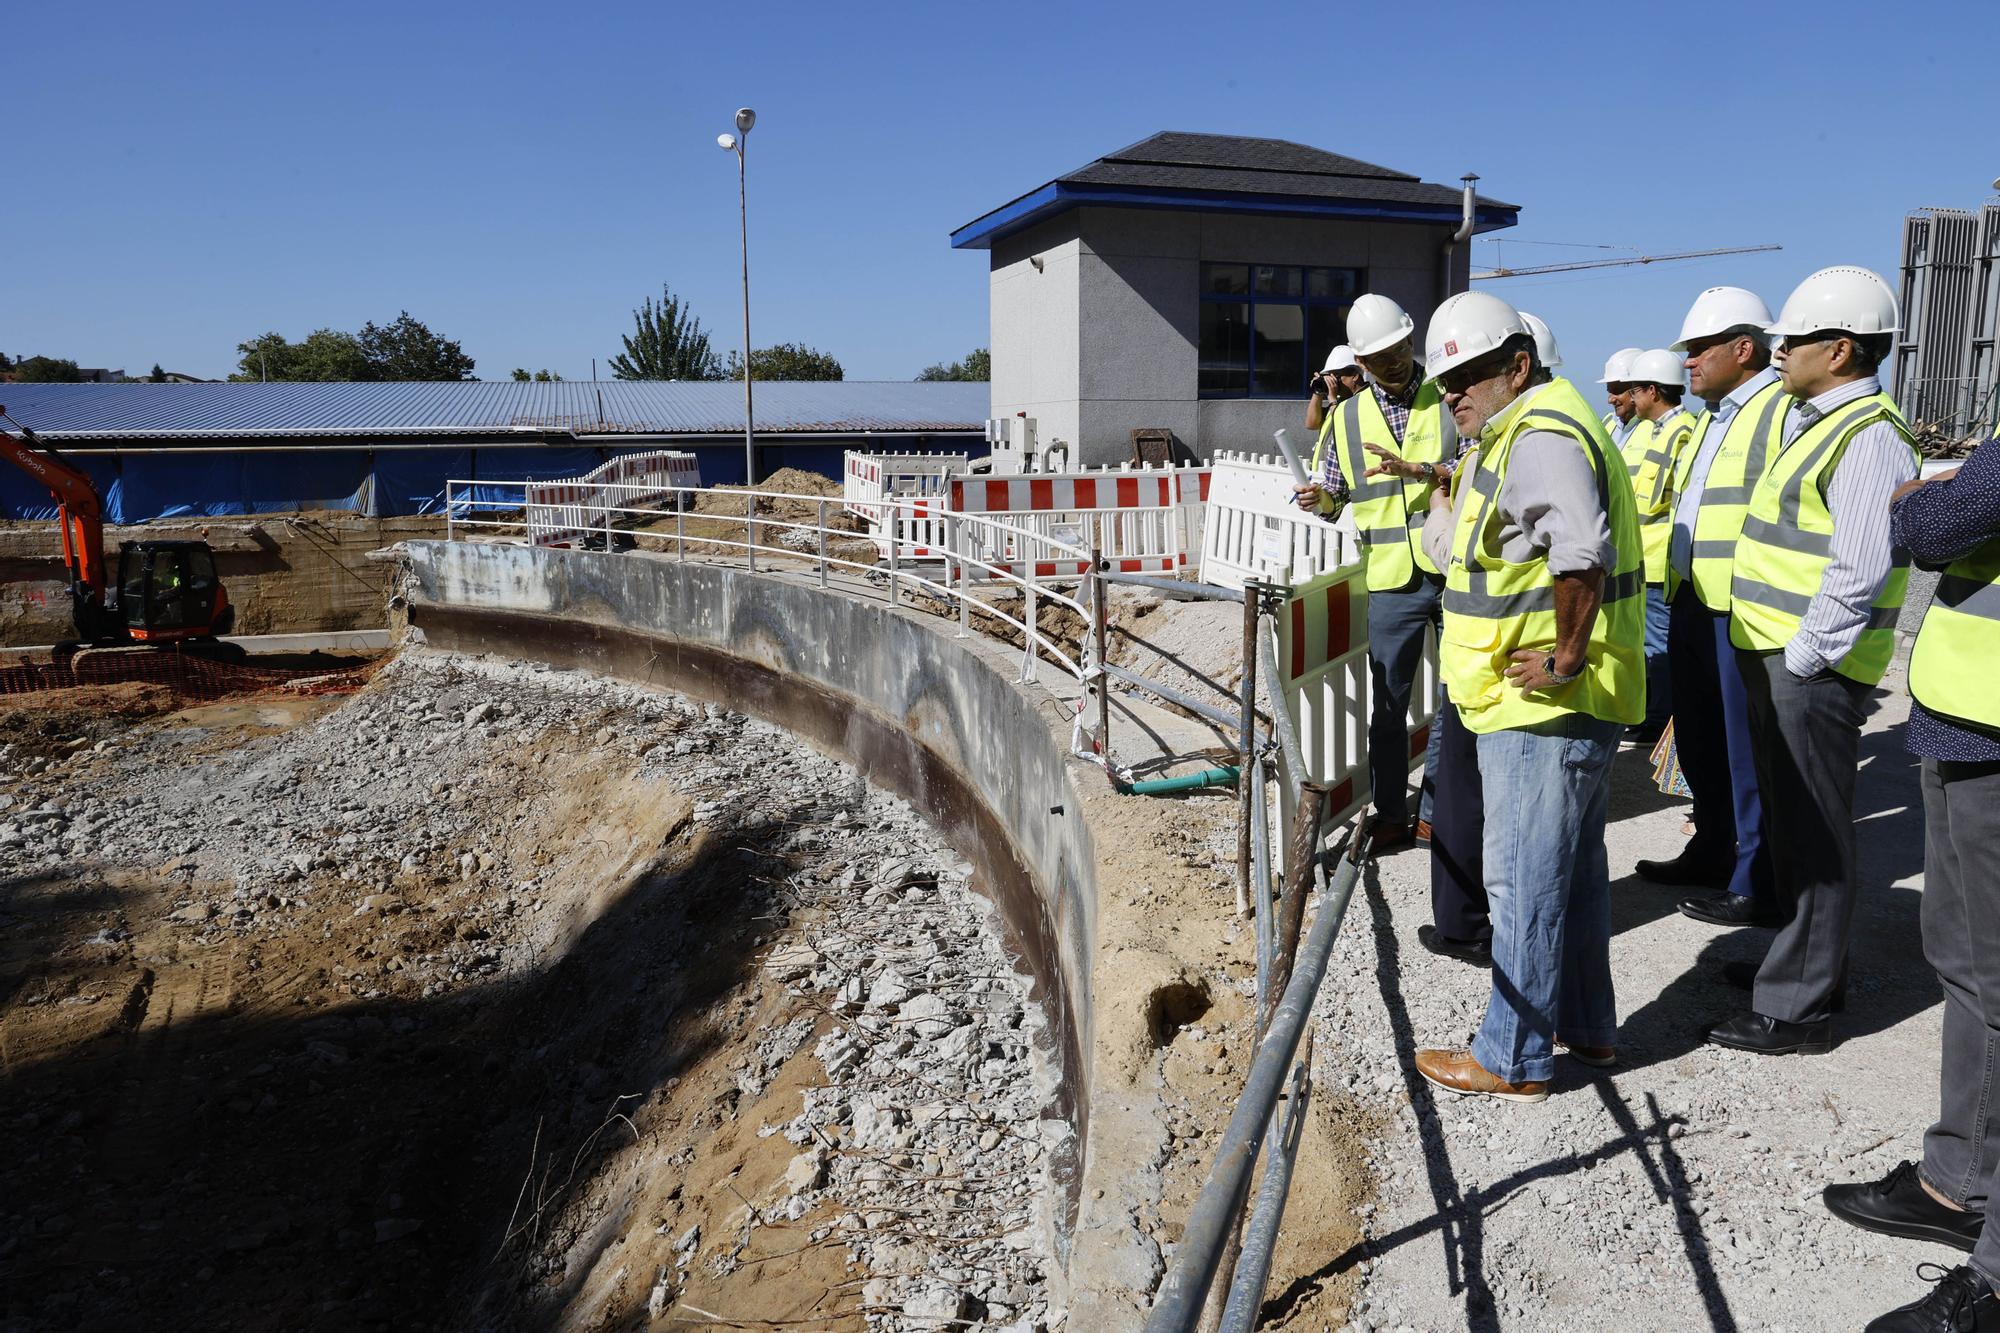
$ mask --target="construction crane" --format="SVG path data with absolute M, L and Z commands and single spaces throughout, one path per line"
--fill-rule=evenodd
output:
M 1718 256 L 1777 251 L 1783 249 L 1778 243 L 1752 246 L 1720 248 L 1652 255 L 1643 255 L 1512 268 L 1504 266 L 1470 274 L 1470 281 L 1487 281 L 1525 276 L 1620 266 L 1653 264 Z

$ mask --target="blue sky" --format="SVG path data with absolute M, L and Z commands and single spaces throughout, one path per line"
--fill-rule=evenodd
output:
M 713 143 L 739 104 L 760 112 L 749 146 L 754 342 L 801 341 L 836 355 L 852 378 L 902 379 L 987 342 L 986 254 L 949 249 L 950 230 L 1056 175 L 1163 128 L 1285 137 L 1448 182 L 1475 169 L 1487 194 L 1523 205 L 1522 226 L 1474 249 L 1477 267 L 1611 255 L 1545 241 L 1663 251 L 1776 242 L 1783 252 L 1485 284 L 1551 322 L 1579 379 L 1617 345 L 1669 342 L 1691 295 L 1716 282 L 1752 286 L 1775 307 L 1798 278 L 1827 263 L 1861 263 L 1895 277 L 1902 214 L 1919 205 L 1977 206 L 1997 173 L 2000 4 L 1664 6 L 1066 6 L 522 4 L 197 4 L 21 7 L 6 23 L 11 80 L 0 348 L 143 372 L 154 363 L 209 377 L 233 370 L 236 343 L 273 328 L 291 337 L 410 313 L 462 344 L 488 379 L 521 365 L 583 378 L 615 352 L 640 299 L 670 284 L 727 348 L 740 338 L 735 163 Z M 1633 29 L 1637 13 L 1667 21 L 1657 34 Z M 1684 27 L 1711 14 L 1739 26 Z

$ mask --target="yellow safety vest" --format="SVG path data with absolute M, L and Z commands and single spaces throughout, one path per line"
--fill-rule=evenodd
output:
M 1696 517 L 1691 554 L 1691 581 L 1699 601 L 1714 612 L 1730 610 L 1730 589 L 1736 547 L 1752 495 L 1770 460 L 1781 449 L 1786 410 L 1794 402 L 1777 379 L 1756 393 L 1735 413 L 1712 459 Z M 1684 495 L 1698 449 L 1684 448 L 1674 476 L 1674 496 Z M 1704 408 L 1691 432 L 1694 438 L 1702 438 L 1713 415 Z M 1666 594 L 1670 600 L 1682 581 L 1676 570 L 1667 571 Z
M 1453 484 L 1458 507 L 1446 584 L 1440 669 L 1466 728 L 1477 733 L 1532 726 L 1577 712 L 1628 725 L 1640 722 L 1645 712 L 1643 636 L 1644 585 L 1637 519 L 1629 477 L 1600 422 L 1570 382 L 1558 377 L 1523 404 L 1519 402 L 1488 428 L 1488 439 Z M 1593 624 L 1580 677 L 1568 685 L 1526 694 L 1504 676 L 1517 649 L 1553 652 L 1556 646 L 1555 581 L 1544 557 L 1515 565 L 1500 558 L 1499 533 L 1503 521 L 1495 508 L 1516 439 L 1528 431 L 1548 431 L 1574 439 L 1591 463 L 1617 552 L 1617 567 L 1606 576 L 1602 605 Z
M 1645 581 L 1652 586 L 1665 582 L 1674 507 L 1678 497 L 1671 485 L 1681 454 L 1692 434 L 1694 417 L 1678 406 L 1656 422 L 1638 421 L 1621 449 L 1631 475 L 1645 561 Z
M 1313 458 L 1314 475 L 1318 476 L 1326 450 L 1331 446 L 1349 491 L 1349 504 L 1364 556 L 1366 586 L 1370 592 L 1394 591 L 1408 585 L 1418 568 L 1429 573 L 1439 572 L 1422 547 L 1421 534 L 1435 483 L 1387 476 L 1366 478 L 1367 469 L 1376 461 L 1363 447 L 1370 442 L 1396 448 L 1402 458 L 1412 462 L 1441 462 L 1458 437 L 1435 381 L 1426 379 L 1418 386 L 1399 449 L 1372 388 L 1366 388 L 1328 411 Z
M 2000 537 L 1988 541 L 1945 568 L 1924 617 L 1912 651 L 1909 680 L 1912 697 L 1930 712 L 1952 720 L 2000 730 L 2000 692 L 1985 677 L 1985 669 L 2000 659 Z
M 1834 522 L 1826 501 L 1827 486 L 1850 441 L 1866 426 L 1887 420 L 1900 432 L 1913 460 L 1917 457 L 1907 425 L 1892 398 L 1882 392 L 1838 407 L 1800 433 L 1773 460 L 1753 495 L 1737 546 L 1732 584 L 1731 639 L 1738 648 L 1764 652 L 1781 651 L 1797 632 L 1831 559 Z M 1865 685 L 1880 681 L 1894 654 L 1894 631 L 1908 579 L 1907 560 L 1899 556 L 1872 606 L 1868 624 L 1853 650 L 1833 669 Z

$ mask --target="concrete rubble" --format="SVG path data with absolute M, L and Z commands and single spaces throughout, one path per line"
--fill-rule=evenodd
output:
M 670 1310 L 688 1272 L 731 1268 L 750 1229 L 811 1219 L 810 1242 L 843 1245 L 869 1327 L 888 1331 L 983 1327 L 1030 1333 L 1064 1326 L 1054 1247 L 1075 1155 L 1057 1091 L 1053 1040 L 995 910 L 972 886 L 972 868 L 908 807 L 783 731 L 711 705 L 567 671 L 417 649 L 386 665 L 369 689 L 304 724 L 219 744 L 204 725 L 126 728 L 92 745 L 90 782 L 71 763 L 0 760 L 0 877 L 43 874 L 88 863 L 154 867 L 179 886 L 167 918 L 193 943 L 282 939 L 331 907 L 360 920 L 441 913 L 455 923 L 437 947 L 335 971 L 344 994 L 434 999 L 541 964 L 564 943 L 568 903 L 508 838 L 525 816 L 481 776 L 495 752 L 527 767 L 554 760 L 548 737 L 634 765 L 641 780 L 689 797 L 696 830 L 763 822 L 758 855 L 795 868 L 779 891 L 790 926 L 764 939 L 763 980 L 800 1000 L 805 1016 L 739 1037 L 733 1077 L 747 1107 L 796 1059 L 813 1062 L 798 1114 L 755 1129 L 796 1147 L 775 1196 L 757 1198 L 734 1235 L 677 1227 L 667 1263 L 646 1270 L 638 1299 L 653 1315 Z M 385 1218 L 367 1239 L 390 1246 L 415 1231 L 410 1219 Z M 302 1056 L 333 1070 L 351 1053 L 326 1040 Z

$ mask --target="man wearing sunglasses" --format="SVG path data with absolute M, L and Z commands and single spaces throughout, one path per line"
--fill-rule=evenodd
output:
M 1474 735 L 1485 810 L 1482 869 L 1492 917 L 1493 982 L 1486 1017 L 1471 1049 L 1423 1049 L 1415 1063 L 1428 1082 L 1452 1092 L 1526 1102 L 1545 1100 L 1558 1045 L 1586 1064 L 1614 1062 L 1615 1006 L 1609 956 L 1609 877 L 1604 839 L 1611 763 L 1620 730 L 1644 716 L 1643 555 L 1629 474 L 1595 413 L 1572 384 L 1541 367 L 1531 330 L 1512 306 L 1483 292 L 1450 297 L 1431 317 L 1427 357 L 1462 438 L 1478 441 L 1452 477 L 1450 492 L 1435 492 L 1424 534 L 1426 550 L 1446 574 L 1440 669 L 1463 724 Z
M 1802 403 L 1794 424 L 1752 495 L 1733 564 L 1730 629 L 1749 703 L 1749 719 L 1762 802 L 1772 825 L 1786 835 L 1771 845 L 1773 879 L 1783 924 L 1760 967 L 1724 968 L 1725 979 L 1752 986 L 1752 1008 L 1709 1030 L 1710 1043 L 1768 1054 L 1825 1052 L 1831 1045 L 1831 1014 L 1843 1006 L 1848 947 L 1856 901 L 1853 805 L 1860 730 L 1866 700 L 1892 660 L 1909 565 L 1892 551 L 1889 500 L 1896 489 L 1918 475 L 1918 458 L 1907 423 L 1876 377 L 1898 327 L 1896 298 L 1884 279 L 1866 269 L 1842 266 L 1818 271 L 1799 285 L 1768 332 L 1783 337 L 1785 389 Z
M 1736 549 L 1753 491 L 1781 443 L 1794 402 L 1772 367 L 1766 330 L 1772 321 L 1763 299 L 1740 287 L 1715 287 L 1698 295 L 1671 350 L 1684 354 L 1691 391 L 1706 402 L 1676 463 L 1665 589 L 1669 619 L 1669 664 L 1678 755 L 1693 801 L 1694 835 L 1672 860 L 1638 860 L 1635 869 L 1642 879 L 1704 890 L 1679 901 L 1679 911 L 1695 920 L 1728 927 L 1778 924 L 1744 685 L 1728 635 L 1731 585 Z

